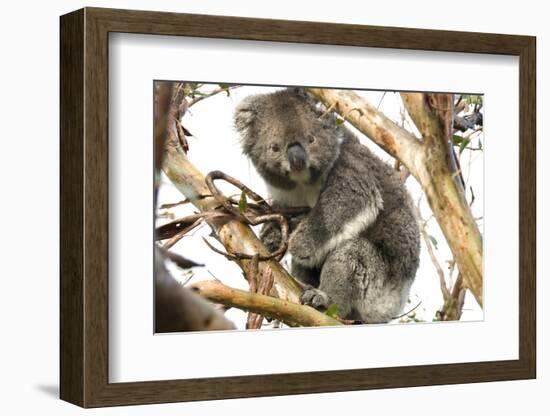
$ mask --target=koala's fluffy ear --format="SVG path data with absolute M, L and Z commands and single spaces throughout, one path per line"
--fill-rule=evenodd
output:
M 255 101 L 255 96 L 250 96 L 241 101 L 241 103 L 237 106 L 235 110 L 234 117 L 235 126 L 238 131 L 243 132 L 251 126 L 254 122 L 257 116 L 257 113 Z
M 234 115 L 234 125 L 239 134 L 240 132 L 242 149 L 244 154 L 249 154 L 253 149 L 255 140 L 251 134 L 251 128 L 258 116 L 257 104 L 256 97 L 250 96 L 246 98 L 236 107 Z
M 311 109 L 318 115 L 323 114 L 325 110 L 322 104 L 312 95 L 303 87 L 289 87 L 290 92 L 310 106 Z
M 292 87 L 288 89 L 293 93 L 293 94 L 299 98 L 300 98 L 313 105 L 316 101 L 307 91 L 305 88 L 301 87 Z

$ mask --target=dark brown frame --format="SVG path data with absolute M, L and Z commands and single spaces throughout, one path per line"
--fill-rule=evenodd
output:
M 341 391 L 536 378 L 536 298 L 535 294 L 536 234 L 536 88 L 536 38 L 524 36 L 443 31 L 230 17 L 92 8 L 85 8 L 63 16 L 60 20 L 61 108 L 61 169 L 60 324 L 60 395 L 62 399 L 84 407 L 90 407 Z M 520 74 L 520 186 L 519 342 L 519 360 L 347 370 L 318 372 L 126 383 L 108 383 L 108 36 L 109 32 L 117 32 L 273 41 L 509 55 L 519 56 Z

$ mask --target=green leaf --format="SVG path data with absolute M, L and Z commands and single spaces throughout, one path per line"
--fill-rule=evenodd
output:
M 428 237 L 432 244 L 434 245 L 435 249 L 439 248 L 438 247 L 438 243 L 436 239 L 431 235 L 428 235 Z
M 463 137 L 458 135 L 453 135 L 452 140 L 454 145 L 460 145 L 462 143 L 463 139 Z
M 460 145 L 459 150 L 459 155 L 461 154 L 470 142 L 470 139 L 463 139 Z
M 481 105 L 482 103 L 482 96 L 478 95 L 464 95 L 463 98 L 469 104 L 476 104 Z
M 327 309 L 325 313 L 328 316 L 335 319 L 338 317 L 338 305 L 336 304 L 331 304 Z
M 230 95 L 230 85 L 228 84 L 220 83 L 222 84 L 218 84 L 219 88 L 220 88 L 226 92 L 228 98 Z
M 243 213 L 246 211 L 247 207 L 247 202 L 246 193 L 243 191 L 241 194 L 239 201 L 238 206 L 240 212 Z
M 337 118 L 335 122 L 337 126 L 338 125 L 342 125 L 343 124 L 345 120 L 342 118 Z

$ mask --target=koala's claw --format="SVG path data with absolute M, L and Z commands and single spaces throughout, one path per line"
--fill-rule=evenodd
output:
M 311 287 L 304 290 L 300 298 L 301 303 L 307 305 L 311 306 L 319 310 L 326 310 L 330 305 L 330 299 L 328 295 L 323 291 L 316 288 Z

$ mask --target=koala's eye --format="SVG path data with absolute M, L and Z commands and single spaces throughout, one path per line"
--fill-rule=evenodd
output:
M 274 152 L 279 152 L 280 150 L 280 148 L 278 144 L 272 144 L 271 146 L 271 150 Z
M 315 137 L 314 135 L 310 135 L 309 138 L 309 143 L 314 143 L 315 141 Z

